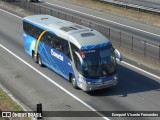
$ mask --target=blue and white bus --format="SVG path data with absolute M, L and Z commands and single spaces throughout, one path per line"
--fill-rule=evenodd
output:
M 66 79 L 71 82 L 74 88 L 80 88 L 85 91 L 90 91 L 110 87 L 116 85 L 118 81 L 117 71 L 116 54 L 120 60 L 122 55 L 117 50 L 113 48 L 111 42 L 104 36 L 100 33 L 95 30 L 67 21 L 63 20 L 47 15 L 34 15 L 23 18 L 24 42 L 25 51 L 41 66 L 45 65 L 46 66 L 57 73 L 62 76 Z

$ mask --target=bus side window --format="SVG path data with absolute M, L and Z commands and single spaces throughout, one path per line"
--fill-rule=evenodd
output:
M 43 30 L 35 26 L 31 25 L 31 24 L 24 21 L 23 22 L 23 30 L 28 34 L 36 39 L 38 39 L 38 38 L 43 31 Z
M 51 34 L 50 36 L 52 40 L 51 42 L 51 46 L 56 49 L 58 48 L 58 40 L 56 36 L 57 35 Z
M 45 34 L 42 36 L 40 41 L 50 46 L 51 46 L 52 42 L 51 35 L 49 32 L 45 32 L 47 33 L 43 33 Z
M 43 30 L 37 27 L 35 27 L 34 30 L 34 36 L 37 40 L 38 39 L 40 35 L 43 31 Z
M 47 38 L 45 33 L 41 38 L 41 40 L 40 41 L 44 43 L 47 43 Z
M 28 34 L 28 27 L 27 22 L 23 21 L 23 28 L 24 32 Z

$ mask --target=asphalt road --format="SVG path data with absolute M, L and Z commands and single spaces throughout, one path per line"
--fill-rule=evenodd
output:
M 39 67 L 24 51 L 22 31 L 22 23 L 21 19 L 4 12 L 0 10 L 0 45 L 3 45 L 30 65 L 42 73 L 41 75 L 26 65 L 1 47 L 0 48 L 0 81 L 7 89 L 13 93 L 13 95 L 28 107 L 33 110 L 36 110 L 36 103 L 43 103 L 43 110 L 49 111 L 50 110 L 81 110 L 90 110 L 84 103 L 77 101 L 74 97 L 69 95 L 53 84 L 51 83 L 55 82 L 72 93 L 88 105 L 97 110 L 102 111 L 160 111 L 160 79 L 152 76 L 134 68 L 128 66 L 122 63 L 119 63 L 118 68 L 119 79 L 119 83 L 116 87 L 89 93 L 84 92 L 81 90 L 76 90 L 72 88 L 71 84 L 59 76 L 49 69 Z M 114 118 L 114 117 L 110 120 L 136 120 L 137 118 Z M 159 120 L 159 118 L 138 118 L 143 120 Z M 89 119 L 96 120 L 99 118 L 75 118 L 78 119 Z M 51 82 L 44 77 L 44 75 L 51 79 Z M 51 118 L 49 119 L 56 119 L 60 120 L 64 118 Z M 70 118 L 65 118 L 66 119 L 72 119 Z
M 117 0 L 119 1 L 132 4 L 146 6 L 147 7 L 160 9 L 160 0 Z
M 63 2 L 61 1 L 53 0 L 49 2 L 41 2 L 38 4 L 26 2 L 25 3 L 17 2 L 13 3 L 16 4 L 20 4 L 24 8 L 31 11 L 35 14 L 40 14 L 38 13 L 44 14 L 48 14 L 52 15 L 61 19 L 65 19 L 69 21 L 73 21 L 79 24 L 81 24 L 89 27 L 90 26 L 94 29 L 98 30 L 99 31 L 106 36 L 114 43 L 121 46 L 140 52 L 155 58 L 159 58 L 159 53 L 160 37 L 159 32 L 160 34 L 160 29 L 157 27 L 155 27 L 137 22 L 127 19 L 122 18 L 120 17 L 94 10 L 79 6 Z M 116 20 L 120 20 L 117 23 Z M 134 26 L 138 26 L 138 28 L 136 27 Z
M 92 21 L 98 21 L 103 23 L 104 21 L 105 25 L 115 29 L 127 32 L 127 31 L 133 34 L 134 34 L 136 30 L 142 30 L 140 31 L 136 31 L 138 32 L 142 34 L 143 34 L 143 31 L 145 31 L 149 33 L 147 34 L 151 33 L 159 35 L 160 38 L 160 31 L 159 27 L 156 27 L 149 24 L 143 23 L 142 23 L 139 21 L 128 19 L 127 17 L 123 16 L 118 16 L 111 13 L 107 13 L 103 11 L 101 11 L 94 9 L 90 9 L 86 7 L 84 6 L 86 5 L 77 5 L 65 2 L 64 1 L 66 0 L 42 0 L 44 1 L 39 3 L 42 5 L 48 6 L 48 7 L 56 10 L 63 11 L 65 13 L 71 14 L 72 15 L 79 16 L 79 17 L 84 19 L 88 19 Z M 129 30 L 130 29 L 132 30 Z M 145 35 L 145 32 L 144 33 Z

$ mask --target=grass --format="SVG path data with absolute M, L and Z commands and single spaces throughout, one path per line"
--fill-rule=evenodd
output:
M 3 110 L 16 111 L 22 111 L 22 109 L 8 96 L 1 88 L 0 90 L 0 106 L 1 104 L 0 109 Z
M 9 97 L 7 93 L 5 93 L 0 87 L 0 110 L 3 111 L 23 111 L 23 109 L 18 105 Z M 12 118 L 12 120 L 32 120 L 29 118 Z M 4 120 L 4 118 L 0 117 L 0 120 Z
M 60 1 L 68 2 L 74 4 L 80 5 L 81 6 L 86 7 L 97 10 L 111 14 L 118 15 L 116 16 L 126 17 L 124 18 L 135 20 L 140 22 L 149 24 L 160 27 L 160 16 L 147 13 L 141 12 L 135 11 L 137 10 L 127 9 L 127 10 L 124 8 L 116 6 L 111 5 L 98 2 L 98 0 L 62 0 Z

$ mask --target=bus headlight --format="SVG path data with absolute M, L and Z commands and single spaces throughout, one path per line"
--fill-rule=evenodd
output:
M 80 83 L 91 84 L 91 82 L 88 82 L 83 79 L 83 76 L 79 75 L 78 78 Z
M 81 83 L 86 81 L 83 80 L 83 76 L 79 75 L 78 78 Z

